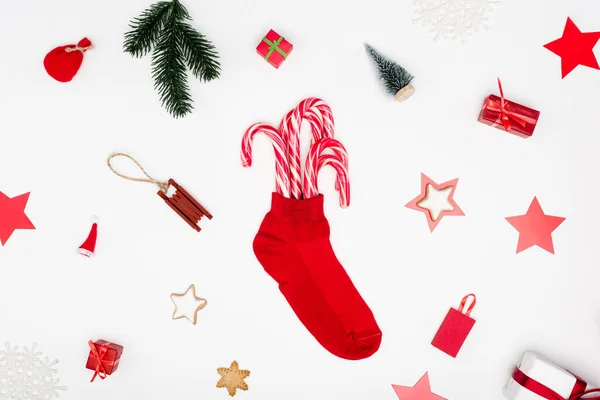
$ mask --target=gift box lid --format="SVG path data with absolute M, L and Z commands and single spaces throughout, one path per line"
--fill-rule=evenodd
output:
M 561 367 L 553 363 L 546 358 L 532 351 L 526 351 L 522 356 L 516 368 L 528 377 L 538 382 L 551 389 L 562 397 L 567 399 L 571 396 L 577 382 L 577 378 L 573 374 Z M 547 400 L 542 397 L 523 387 L 511 377 L 504 390 L 505 397 L 511 400 Z

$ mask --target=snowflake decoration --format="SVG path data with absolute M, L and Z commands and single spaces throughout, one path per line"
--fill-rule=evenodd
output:
M 441 38 L 460 39 L 463 43 L 466 36 L 470 35 L 479 30 L 480 26 L 486 28 L 487 14 L 493 10 L 495 6 L 499 4 L 499 0 L 414 0 L 413 3 L 415 7 L 415 18 L 413 22 L 418 22 L 426 26 L 431 26 L 430 32 L 434 33 L 434 42 Z
M 60 380 L 55 377 L 57 371 L 54 367 L 58 364 L 58 360 L 51 360 L 40 352 L 36 350 L 35 342 L 30 349 L 24 346 L 21 350 L 18 346 L 11 346 L 9 343 L 5 343 L 6 351 L 0 351 L 0 400 L 50 400 L 60 396 L 58 391 L 63 391 L 67 388 L 63 386 L 57 386 Z

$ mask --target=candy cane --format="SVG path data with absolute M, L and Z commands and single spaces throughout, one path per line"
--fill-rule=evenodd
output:
M 287 150 L 289 167 L 290 194 L 292 198 L 298 199 L 302 199 L 301 180 L 300 153 L 300 124 L 295 115 L 295 110 L 290 110 L 281 121 L 280 126 L 280 131 Z
M 311 124 L 313 140 L 311 144 L 325 137 L 334 137 L 334 124 L 333 115 L 330 108 L 323 100 L 316 98 L 307 98 L 299 103 L 297 109 L 301 110 L 300 116 L 308 119 Z
M 334 131 L 334 125 L 333 116 L 330 107 L 320 99 L 316 98 L 307 98 L 299 103 L 297 107 L 287 113 L 281 122 L 280 127 L 284 141 L 287 145 L 288 157 L 290 168 L 290 190 L 293 197 L 298 199 L 302 198 L 302 177 L 300 155 L 300 129 L 302 121 L 305 117 L 311 125 L 312 138 L 311 145 L 315 142 L 326 137 L 333 137 Z M 336 181 L 336 190 L 340 184 Z
M 311 198 L 318 195 L 317 181 L 318 159 L 325 150 L 331 150 L 339 161 L 348 168 L 348 159 L 346 150 L 342 144 L 338 140 L 331 138 L 325 138 L 316 142 L 310 149 L 305 162 L 304 179 L 304 192 L 305 198 Z M 338 180 L 340 185 L 340 189 L 343 189 L 342 184 L 344 182 L 339 181 L 340 177 L 338 174 Z
M 336 170 L 337 176 L 336 182 L 340 182 L 339 196 L 339 200 L 341 208 L 347 208 L 350 204 L 350 185 L 348 175 L 348 169 L 346 164 L 338 157 L 329 154 L 325 154 L 318 157 L 317 174 L 324 166 L 328 165 L 332 167 Z
M 250 167 L 252 164 L 252 144 L 254 137 L 257 133 L 264 133 L 271 140 L 275 154 L 276 162 L 276 189 L 278 193 L 285 197 L 290 197 L 290 185 L 289 172 L 290 168 L 286 152 L 286 147 L 279 131 L 270 125 L 260 123 L 256 123 L 249 128 L 245 133 L 242 140 L 241 152 L 240 156 L 244 167 Z
M 313 124 L 318 125 L 321 129 L 312 129 L 312 138 L 311 145 L 323 138 L 334 138 L 334 121 L 331 109 L 325 102 L 317 98 L 309 98 L 302 101 L 298 107 L 306 109 L 305 117 Z M 335 190 L 340 191 L 340 177 L 338 176 L 335 183 Z M 341 156 L 345 154 L 337 154 Z M 347 164 L 347 160 L 343 161 Z

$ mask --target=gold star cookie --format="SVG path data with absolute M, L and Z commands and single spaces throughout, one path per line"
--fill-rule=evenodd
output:
M 239 369 L 237 361 L 232 361 L 230 368 L 218 368 L 217 371 L 221 377 L 217 384 L 217 388 L 227 388 L 229 395 L 233 397 L 236 393 L 237 388 L 245 391 L 248 390 L 248 384 L 243 380 L 250 375 L 250 370 L 241 370 Z

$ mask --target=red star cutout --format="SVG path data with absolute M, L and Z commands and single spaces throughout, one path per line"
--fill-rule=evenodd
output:
M 26 193 L 13 198 L 9 198 L 0 191 L 0 243 L 5 244 L 16 229 L 36 229 L 25 213 L 25 209 L 30 193 Z
M 448 400 L 440 396 L 431 392 L 430 383 L 428 373 L 427 371 L 424 376 L 412 387 L 393 385 L 392 386 L 397 395 L 400 400 Z
M 526 214 L 519 216 L 507 217 L 506 219 L 515 229 L 519 231 L 519 239 L 517 249 L 517 254 L 535 245 L 536 245 L 554 255 L 554 249 L 552 237 L 552 232 L 567 218 L 545 215 L 536 197 L 535 196 Z
M 590 32 L 582 33 L 571 19 L 568 17 L 563 34 L 561 38 L 547 44 L 544 47 L 561 57 L 562 79 L 579 65 L 581 65 L 596 69 L 600 69 L 598 62 L 594 54 L 593 49 L 600 38 L 600 32 Z
M 440 222 L 444 216 L 463 216 L 465 215 L 453 198 L 454 193 L 458 182 L 458 178 L 444 183 L 438 184 L 422 173 L 421 176 L 421 194 L 416 197 L 408 203 L 405 207 L 422 212 L 426 215 L 427 220 L 431 233 Z M 451 209 L 442 209 L 438 216 L 434 220 L 431 209 L 424 207 L 423 202 L 427 200 L 430 188 L 433 188 L 437 193 L 447 191 L 448 193 L 447 200 L 451 207 Z

